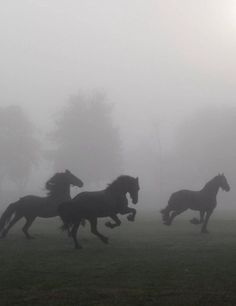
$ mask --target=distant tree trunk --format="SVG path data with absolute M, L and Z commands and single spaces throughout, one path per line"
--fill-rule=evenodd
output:
M 106 102 L 104 95 L 98 94 L 99 95 L 83 96 L 78 95 L 72 97 L 56 123 L 56 129 L 52 136 L 56 148 L 52 157 L 56 170 L 62 169 L 60 167 L 73 169 L 87 184 L 92 183 L 98 184 L 103 181 L 107 181 L 114 178 L 119 175 L 122 163 L 121 142 L 118 128 L 113 124 L 112 105 Z

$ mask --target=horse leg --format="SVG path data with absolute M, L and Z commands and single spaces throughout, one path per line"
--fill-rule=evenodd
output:
M 22 229 L 22 230 L 25 235 L 27 239 L 31 239 L 35 238 L 28 233 L 29 228 L 32 224 L 36 217 L 32 216 L 33 217 L 26 217 L 26 222 Z
M 167 207 L 161 210 L 162 217 L 163 223 L 167 225 L 168 223 L 169 222 L 171 209 L 170 209 L 168 205 Z
M 80 249 L 83 247 L 78 243 L 77 236 L 77 232 L 79 228 L 81 220 L 80 220 L 75 223 L 74 224 L 71 231 L 70 230 L 70 235 L 73 239 L 75 245 L 75 249 Z
M 205 211 L 200 211 L 200 224 L 203 224 L 204 220 Z
M 201 230 L 202 233 L 208 233 L 207 226 L 209 219 L 213 211 L 211 210 L 212 211 L 207 211 L 206 214 L 205 220 L 204 220 Z
M 24 216 L 20 215 L 17 215 L 17 213 L 14 217 L 9 223 L 6 228 L 2 231 L 2 235 L 1 236 L 2 238 L 6 237 L 7 234 L 11 227 Z
M 170 220 L 165 221 L 165 223 L 163 224 L 167 225 L 171 225 L 174 218 L 186 210 L 187 210 L 187 208 L 183 208 L 180 210 L 181 209 L 173 211 L 170 216 L 169 219 Z
M 114 221 L 116 222 L 114 223 L 112 223 L 109 221 L 106 222 L 105 225 L 106 226 L 112 229 L 113 228 L 119 226 L 120 226 L 121 222 L 119 218 L 118 219 L 117 215 L 110 215 L 109 217 Z
M 137 210 L 133 208 L 129 208 L 128 206 L 129 213 L 130 212 L 132 213 L 127 216 L 127 220 L 131 221 L 135 221 L 136 211 Z
M 128 220 L 131 221 L 135 221 L 136 209 L 128 207 L 127 207 L 123 210 L 118 212 L 122 215 L 124 215 L 130 213 L 127 217 Z
M 99 233 L 97 229 L 97 218 L 90 218 L 89 220 L 91 228 L 91 232 L 95 235 L 99 237 L 103 243 L 108 244 L 108 238 Z
M 84 228 L 86 225 L 86 219 L 82 219 L 81 222 L 81 224 Z
M 198 225 L 203 223 L 204 221 L 204 219 L 205 211 L 200 211 L 200 219 L 199 220 L 196 218 L 191 219 L 190 222 L 191 223 L 195 225 Z

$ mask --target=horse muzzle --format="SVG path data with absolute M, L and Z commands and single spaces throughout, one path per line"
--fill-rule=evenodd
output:
M 85 185 L 84 184 L 82 181 L 76 184 L 73 184 L 73 186 L 81 188 Z
M 138 199 L 133 199 L 132 202 L 133 204 L 137 204 L 138 203 Z

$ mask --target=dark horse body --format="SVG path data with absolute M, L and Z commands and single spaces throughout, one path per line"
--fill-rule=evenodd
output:
M 215 177 L 206 184 L 203 189 L 199 191 L 181 190 L 172 194 L 169 200 L 167 207 L 160 212 L 162 212 L 164 224 L 170 225 L 175 217 L 188 209 L 195 210 L 200 212 L 200 220 L 195 218 L 191 220 L 191 223 L 196 224 L 202 224 L 201 232 L 207 233 L 207 225 L 210 217 L 217 204 L 216 197 L 220 187 L 221 188 L 226 191 L 230 191 L 230 187 L 224 175 L 223 174 Z
M 139 185 L 138 178 L 132 178 L 134 177 L 124 175 L 119 177 L 104 190 L 93 192 L 83 192 L 79 194 L 68 203 L 66 202 L 59 205 L 59 214 L 64 224 L 63 228 L 70 231 L 70 235 L 73 239 L 75 244 L 75 248 L 81 248 L 81 247 L 77 240 L 77 233 L 82 219 L 86 219 L 89 221 L 91 228 L 91 232 L 100 238 L 103 243 L 108 243 L 108 238 L 99 233 L 97 229 L 97 218 L 105 217 L 109 217 L 116 223 L 107 222 L 104 224 L 108 227 L 113 228 L 122 224 L 116 214 L 130 214 L 127 220 L 134 221 L 136 210 L 128 207 L 128 201 L 125 194 L 129 193 L 134 204 L 138 203 L 138 197 Z
M 17 201 L 9 205 L 2 215 L 0 219 L 0 230 L 2 237 L 5 237 L 12 226 L 19 220 L 25 216 L 26 222 L 22 229 L 27 239 L 34 238 L 28 234 L 28 229 L 32 224 L 36 217 L 48 218 L 58 216 L 58 205 L 63 202 L 71 199 L 70 194 L 70 185 L 74 186 L 83 187 L 83 182 L 67 170 L 62 173 L 57 173 L 47 182 L 45 186 L 48 192 L 48 197 L 41 197 L 30 195 L 21 198 Z M 12 218 L 13 214 L 15 216 Z

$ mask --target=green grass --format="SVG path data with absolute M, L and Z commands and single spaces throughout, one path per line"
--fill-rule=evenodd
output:
M 147 214 L 139 212 L 136 222 L 132 223 L 123 218 L 122 227 L 111 230 L 107 229 L 103 226 L 104 220 L 100 220 L 99 230 L 110 237 L 110 245 L 104 245 L 94 236 L 90 234 L 88 224 L 80 233 L 80 241 L 83 246 L 83 250 L 74 250 L 72 241 L 57 229 L 61 223 L 56 219 L 45 220 L 37 219 L 30 232 L 35 235 L 36 239 L 28 242 L 20 231 L 20 225 L 13 229 L 7 238 L 0 241 L 0 305 L 22 305 L 26 306 L 41 305 L 87 306 L 138 305 L 142 306 L 155 305 L 203 306 L 236 305 L 236 215 L 226 218 L 218 214 L 210 221 L 209 228 L 211 232 L 208 236 L 200 234 L 198 227 L 190 224 L 187 219 L 177 219 L 173 226 L 167 227 L 161 224 L 159 213 Z

